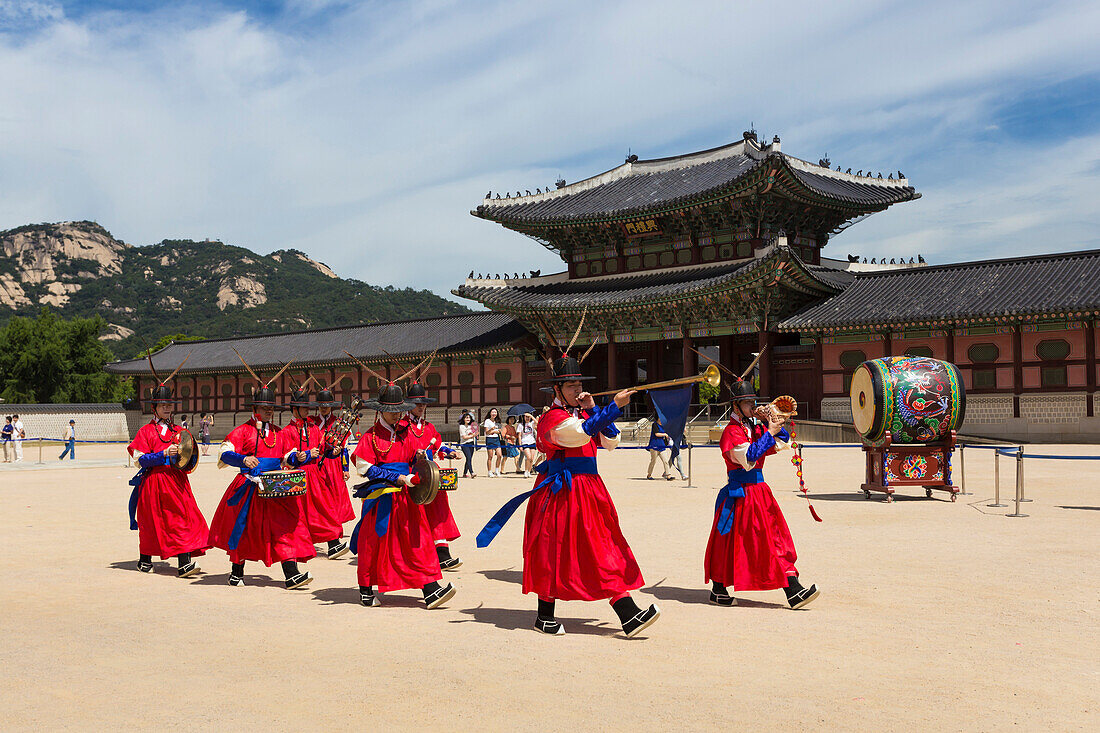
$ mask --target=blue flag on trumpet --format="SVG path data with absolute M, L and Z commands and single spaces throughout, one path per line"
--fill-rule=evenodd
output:
M 653 390 L 648 393 L 658 415 L 658 420 L 671 441 L 673 455 L 678 453 L 687 421 L 689 407 L 693 391 L 693 384 L 670 389 Z

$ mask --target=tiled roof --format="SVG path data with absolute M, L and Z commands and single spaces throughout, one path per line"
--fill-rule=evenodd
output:
M 905 179 L 883 179 L 859 176 L 831 170 L 779 152 L 778 143 L 760 148 L 750 139 L 723 147 L 677 157 L 627 163 L 599 175 L 555 190 L 511 198 L 485 198 L 473 215 L 500 222 L 543 223 L 592 220 L 652 211 L 703 199 L 732 187 L 748 174 L 769 162 L 782 162 L 802 186 L 820 196 L 877 210 L 893 203 L 918 198 L 917 194 Z
M 563 309 L 612 307 L 678 299 L 728 283 L 748 274 L 773 258 L 766 257 L 717 265 L 685 267 L 627 275 L 553 281 L 541 283 L 536 279 L 523 284 L 481 285 L 475 280 L 452 291 L 456 295 L 481 302 L 491 307 L 508 310 Z M 823 292 L 831 294 L 840 290 L 852 278 L 848 273 L 817 266 L 809 266 L 800 264 L 818 284 Z M 791 260 L 798 259 L 790 253 Z
M 346 350 L 364 361 L 385 359 L 385 351 L 396 357 L 423 356 L 438 348 L 440 355 L 506 348 L 527 333 L 523 326 L 504 313 L 480 312 L 456 316 L 214 340 L 174 343 L 154 354 L 154 364 L 162 376 L 167 376 L 186 356 L 191 355 L 180 374 L 207 372 L 240 372 L 244 369 L 232 349 L 236 348 L 253 369 L 277 367 L 294 358 L 296 366 L 325 366 L 352 363 L 342 351 Z M 121 374 L 150 374 L 146 359 L 134 359 L 107 364 L 105 371 Z
M 1100 311 L 1100 249 L 1030 257 L 970 262 L 870 274 L 857 274 L 852 284 L 841 293 L 782 322 L 779 330 L 796 331 L 896 324 L 921 324 L 964 320 L 1018 320 L 1027 316 L 1071 314 Z

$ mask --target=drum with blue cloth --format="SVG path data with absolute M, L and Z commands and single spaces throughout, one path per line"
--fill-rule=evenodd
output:
M 260 481 L 257 492 L 257 498 L 281 498 L 297 496 L 306 493 L 307 489 L 306 471 L 298 469 L 271 471 L 260 474 Z

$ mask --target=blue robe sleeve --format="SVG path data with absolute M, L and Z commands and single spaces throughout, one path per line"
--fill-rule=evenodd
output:
M 402 474 L 397 471 L 390 469 L 382 468 L 376 465 L 372 465 L 367 471 L 366 478 L 372 481 L 379 480 L 385 481 L 395 485 L 401 485 L 400 478 Z
M 286 459 L 287 464 L 295 468 L 299 468 L 312 462 L 313 459 L 306 450 L 307 456 L 305 460 L 299 461 L 297 455 L 298 451 L 292 451 Z
M 170 457 L 163 451 L 151 453 L 145 453 L 138 458 L 138 465 L 143 468 L 151 468 L 157 466 L 164 466 L 170 464 Z
M 223 451 L 220 456 L 220 460 L 225 464 L 239 468 L 245 468 L 244 463 L 246 456 L 232 451 Z
M 594 436 L 610 426 L 613 427 L 614 420 L 622 414 L 620 408 L 613 401 L 606 406 L 602 408 L 598 406 L 593 409 L 591 416 L 584 420 L 582 428 L 585 433 L 590 436 Z
M 752 443 L 747 450 L 746 456 L 749 461 L 754 463 L 776 446 L 775 439 L 770 432 L 765 431 L 762 436 Z

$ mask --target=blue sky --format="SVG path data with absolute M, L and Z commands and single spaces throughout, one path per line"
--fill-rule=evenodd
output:
M 535 189 L 562 177 L 572 182 L 620 164 L 629 150 L 646 159 L 708 148 L 736 140 L 751 122 L 765 136 L 781 135 L 785 152 L 813 161 L 826 154 L 843 168 L 903 171 L 924 197 L 868 218 L 829 242 L 826 256 L 914 257 L 940 262 L 1100 247 L 1100 4 L 1093 2 L 847 2 L 815 3 L 655 2 L 325 2 L 72 2 L 0 0 L 0 229 L 38 221 L 94 219 L 132 245 L 168 238 L 217 238 L 262 252 L 298 247 L 344 276 L 447 293 L 468 272 L 556 271 L 562 263 L 535 242 L 468 215 L 487 191 Z

